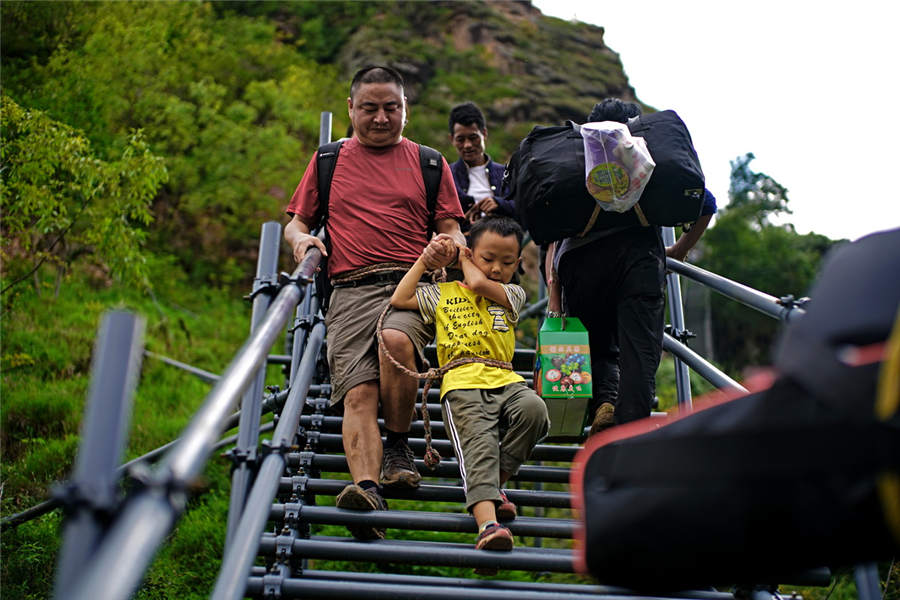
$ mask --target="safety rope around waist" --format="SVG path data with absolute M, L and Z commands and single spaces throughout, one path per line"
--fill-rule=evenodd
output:
M 332 283 L 346 283 L 360 280 L 373 275 L 394 272 L 402 272 L 404 273 L 410 269 L 412 265 L 410 263 L 390 262 L 379 263 L 356 269 L 343 273 L 332 278 Z
M 432 470 L 436 468 L 441 459 L 440 455 L 432 446 L 430 419 L 427 408 L 427 396 L 431 386 L 431 382 L 441 380 L 444 374 L 455 368 L 468 364 L 479 363 L 489 366 L 512 371 L 513 367 L 512 363 L 489 358 L 475 357 L 464 357 L 455 359 L 437 368 L 430 368 L 424 373 L 418 373 L 409 369 L 397 361 L 388 351 L 384 343 L 382 333 L 384 320 L 391 307 L 389 303 L 382 312 L 377 322 L 376 333 L 380 353 L 386 357 L 396 369 L 413 378 L 425 380 L 420 408 L 424 425 L 424 434 L 426 445 L 424 460 L 426 467 Z

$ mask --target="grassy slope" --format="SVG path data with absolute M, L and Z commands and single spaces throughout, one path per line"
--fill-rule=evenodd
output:
M 88 389 L 91 351 L 102 312 L 112 308 L 130 310 L 146 316 L 145 348 L 213 372 L 221 372 L 246 337 L 249 309 L 236 296 L 184 285 L 156 302 L 131 290 L 115 288 L 93 289 L 81 281 L 67 281 L 56 298 L 46 281 L 39 297 L 31 288 L 21 288 L 11 306 L 4 307 L 2 318 L 2 444 L 3 516 L 18 512 L 45 499 L 51 484 L 69 476 L 79 440 L 79 428 Z M 209 590 L 217 567 L 224 536 L 221 523 L 228 504 L 228 466 L 223 459 L 213 459 L 207 469 L 203 491 L 192 499 L 190 511 L 160 555 L 140 597 L 154 598 L 191 597 L 192 590 Z M 135 399 L 126 460 L 140 455 L 176 438 L 209 390 L 209 384 L 150 358 L 145 358 Z M 5 597 L 45 598 L 50 590 L 55 555 L 59 544 L 59 512 L 55 512 L 2 535 L 2 587 Z

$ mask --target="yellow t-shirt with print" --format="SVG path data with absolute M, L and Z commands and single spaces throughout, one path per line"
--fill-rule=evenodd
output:
M 458 281 L 421 286 L 417 288 L 416 295 L 420 312 L 426 323 L 434 322 L 436 326 L 436 344 L 438 361 L 441 366 L 455 359 L 466 357 L 478 357 L 510 362 L 513 356 L 515 344 L 514 326 L 517 322 L 519 312 L 524 305 L 526 297 L 523 288 L 514 284 L 502 284 L 513 310 L 508 309 L 485 297 L 478 295 Z M 454 368 L 444 375 L 441 387 L 441 398 L 449 391 L 457 389 L 492 389 L 525 380 L 515 372 L 479 363 L 471 363 Z

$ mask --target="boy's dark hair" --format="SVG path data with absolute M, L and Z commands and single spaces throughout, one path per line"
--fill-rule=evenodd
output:
M 475 222 L 472 226 L 468 233 L 468 244 L 471 249 L 475 248 L 479 239 L 485 232 L 490 231 L 504 237 L 515 235 L 521 252 L 524 235 L 523 229 L 516 221 L 509 217 L 505 216 L 487 216 Z
M 350 98 L 353 99 L 360 85 L 367 83 L 395 83 L 403 90 L 404 86 L 404 82 L 401 74 L 396 70 L 384 65 L 368 65 L 357 71 L 352 80 L 350 90 Z
M 480 131 L 485 132 L 486 126 L 484 115 L 477 105 L 470 101 L 454 106 L 451 110 L 449 117 L 449 130 L 451 135 L 453 134 L 454 126 L 457 122 L 464 126 L 476 125 Z
M 607 98 L 594 105 L 594 106 L 588 117 L 588 122 L 592 122 L 613 121 L 623 123 L 627 123 L 628 119 L 641 115 L 641 109 L 636 103 L 628 102 L 627 103 L 617 98 Z

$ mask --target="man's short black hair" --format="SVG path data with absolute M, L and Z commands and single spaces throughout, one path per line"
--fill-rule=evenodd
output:
M 475 248 L 479 239 L 485 232 L 490 231 L 495 233 L 502 237 L 506 237 L 511 235 L 515 235 L 519 246 L 519 253 L 521 251 L 524 234 L 522 227 L 516 221 L 509 217 L 505 216 L 486 216 L 473 224 L 468 234 L 468 242 L 471 249 Z
M 356 92 L 361 84 L 370 83 L 395 83 L 403 90 L 404 86 L 404 82 L 401 74 L 393 68 L 383 65 L 368 65 L 357 71 L 352 80 L 350 90 L 350 98 L 353 99 Z
M 449 117 L 449 131 L 452 136 L 454 129 L 454 125 L 458 123 L 464 126 L 476 125 L 480 131 L 485 132 L 486 126 L 484 115 L 477 105 L 470 101 L 454 106 L 451 110 Z
M 587 121 L 592 122 L 613 121 L 623 123 L 627 123 L 628 119 L 638 116 L 642 113 L 641 108 L 635 103 L 629 102 L 625 102 L 617 98 L 607 98 L 594 105 L 594 106 L 588 117 Z

